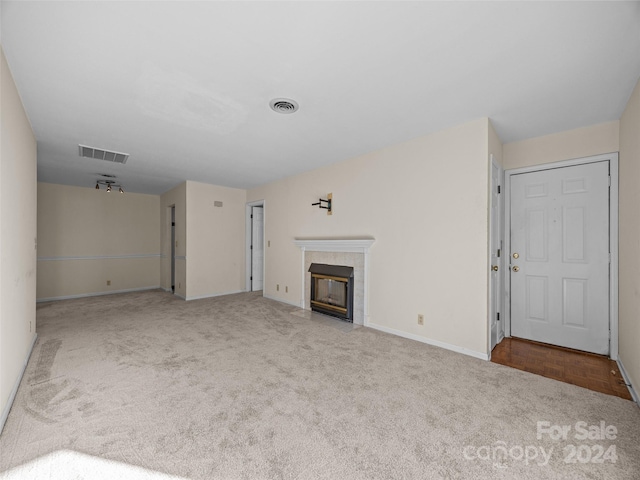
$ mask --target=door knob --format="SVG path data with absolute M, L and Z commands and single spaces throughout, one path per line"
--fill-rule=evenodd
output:
M 518 272 L 519 271 L 519 267 L 517 266 L 513 266 L 512 269 L 514 272 Z
M 492 271 L 498 271 L 499 268 L 498 265 L 494 265 L 491 267 Z
M 514 253 L 513 256 L 514 259 L 518 259 L 519 258 L 519 254 L 518 253 Z

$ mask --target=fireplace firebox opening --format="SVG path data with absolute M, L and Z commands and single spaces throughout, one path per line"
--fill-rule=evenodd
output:
M 353 267 L 334 265 L 312 263 L 309 269 L 311 276 L 310 289 L 311 309 L 317 312 L 333 316 L 349 322 L 353 322 L 353 297 L 354 271 Z

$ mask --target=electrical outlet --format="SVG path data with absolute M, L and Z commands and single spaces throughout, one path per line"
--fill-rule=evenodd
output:
M 422 314 L 418 314 L 418 325 L 424 325 L 424 315 Z
M 285 286 L 285 293 L 288 293 L 288 286 Z
M 107 286 L 110 286 L 111 284 L 111 280 L 107 280 L 106 282 Z
M 277 284 L 276 287 L 276 291 L 279 291 L 279 284 Z

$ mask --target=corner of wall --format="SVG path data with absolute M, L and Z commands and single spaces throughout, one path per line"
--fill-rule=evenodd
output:
M 500 166 L 504 166 L 503 159 L 503 144 L 500 138 L 495 129 L 491 119 L 488 119 L 488 126 L 489 148 L 489 154 L 493 154 L 495 159 L 497 160 Z
M 628 379 L 636 392 L 640 392 L 640 293 L 640 253 L 637 247 L 640 242 L 640 220 L 637 214 L 637 207 L 640 202 L 640 78 L 630 97 L 620 120 L 619 131 L 620 154 L 619 159 L 619 258 L 625 260 L 619 264 L 619 362 L 624 365 Z

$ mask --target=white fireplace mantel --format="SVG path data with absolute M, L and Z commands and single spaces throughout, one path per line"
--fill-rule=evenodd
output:
M 362 254 L 364 258 L 364 266 L 363 279 L 364 283 L 363 314 L 363 323 L 366 327 L 369 323 L 369 307 L 368 303 L 369 275 L 369 251 L 375 240 L 375 238 L 356 238 L 318 239 L 298 238 L 294 239 L 294 244 L 302 250 L 302 267 L 301 271 L 302 285 L 302 298 L 300 304 L 303 309 L 307 308 L 305 300 L 305 276 L 307 272 L 305 270 L 305 252 L 320 252 L 353 253 Z
M 367 254 L 370 248 L 376 240 L 373 238 L 335 239 L 304 239 L 298 238 L 294 240 L 294 244 L 299 247 L 304 251 L 338 252 L 355 253 L 360 253 Z

